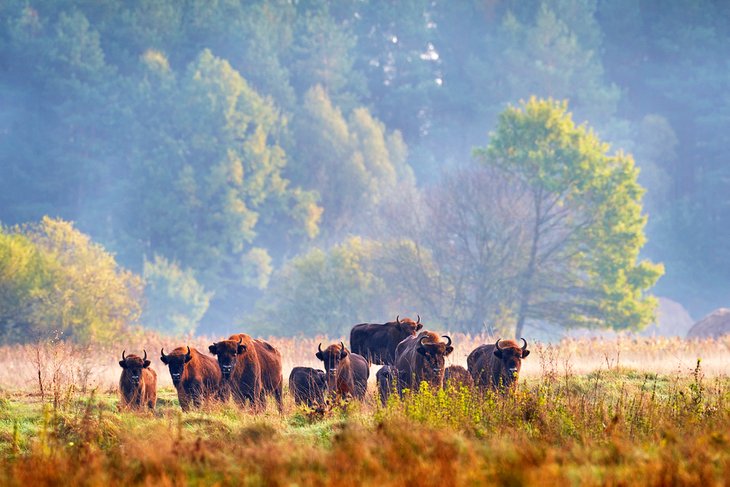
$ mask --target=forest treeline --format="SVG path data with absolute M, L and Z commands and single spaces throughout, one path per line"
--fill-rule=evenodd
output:
M 450 329 L 479 330 L 485 324 L 510 330 L 532 320 L 571 326 L 637 328 L 652 320 L 653 301 L 648 292 L 662 271 L 650 261 L 665 263 L 666 273 L 655 289 L 700 313 L 718 304 L 729 281 L 730 255 L 722 244 L 730 216 L 726 151 L 729 97 L 730 6 L 720 1 L 557 0 L 553 1 L 349 1 L 7 0 L 0 4 L 0 219 L 5 239 L 29 239 L 45 225 L 60 225 L 103 246 L 131 297 L 144 285 L 140 308 L 113 315 L 170 331 L 228 332 L 241 323 L 261 333 L 340 333 L 353 324 L 420 312 L 426 321 Z M 520 159 L 513 154 L 535 139 L 545 142 Z M 557 151 L 570 171 L 558 171 L 548 163 Z M 6 330 L 21 322 L 5 319 Z

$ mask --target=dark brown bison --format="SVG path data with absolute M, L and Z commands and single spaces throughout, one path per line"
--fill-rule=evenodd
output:
M 468 370 L 461 366 L 457 365 L 451 365 L 445 369 L 444 376 L 444 385 L 446 386 L 450 385 L 457 389 L 464 387 L 471 388 L 474 384 L 473 379 Z
M 433 388 L 442 388 L 445 366 L 445 357 L 453 352 L 452 342 L 449 336 L 442 336 L 448 341 L 444 344 L 436 333 L 423 330 L 416 336 L 410 336 L 403 340 L 396 348 L 396 361 L 395 366 L 398 372 L 398 383 L 399 393 L 404 388 L 417 389 L 421 382 L 425 381 Z
M 295 403 L 299 405 L 303 403 L 310 407 L 324 403 L 324 395 L 327 388 L 327 384 L 326 375 L 324 371 L 308 367 L 294 367 L 291 372 L 289 378 L 289 388 L 295 399 Z
M 221 387 L 232 394 L 235 401 L 242 405 L 248 403 L 257 411 L 262 409 L 265 405 L 262 383 L 261 365 L 252 340 L 248 335 L 240 334 L 227 339 L 209 345 L 209 351 L 217 357 L 222 376 Z
M 121 375 L 119 384 L 121 396 L 121 405 L 123 408 L 138 409 L 142 409 L 146 407 L 150 409 L 154 409 L 157 397 L 156 393 L 157 377 L 155 371 L 149 368 L 151 363 L 147 358 L 147 354 L 144 350 L 144 358 L 133 354 L 125 357 L 125 350 L 122 353 L 122 359 L 119 363 L 123 370 Z
M 320 342 L 316 357 L 324 363 L 328 391 L 343 397 L 350 395 L 358 399 L 363 399 L 367 389 L 367 382 L 369 375 L 369 365 L 365 358 L 346 349 L 343 343 L 330 345 L 323 351 Z
M 482 345 L 473 350 L 467 358 L 468 369 L 477 387 L 487 389 L 508 389 L 514 386 L 517 382 L 522 360 L 528 356 L 530 352 L 527 348 L 527 341 L 522 337 L 523 346 L 521 347 L 513 340 L 503 340 L 499 339 L 493 344 Z
M 407 337 L 415 335 L 423 326 L 420 322 L 420 315 L 416 322 L 409 318 L 400 319 L 397 315 L 396 321 L 383 324 L 375 324 L 365 323 L 356 325 L 351 329 L 350 340 L 352 351 L 366 358 L 370 363 L 384 365 L 395 365 L 395 349 L 400 342 Z
M 397 371 L 393 366 L 385 365 L 380 368 L 376 374 L 376 378 L 381 404 L 386 405 L 388 399 L 395 389 L 397 378 Z
M 187 347 L 177 347 L 167 355 L 162 348 L 160 360 L 168 366 L 174 387 L 176 388 L 180 405 L 183 411 L 188 411 L 191 405 L 197 408 L 201 406 L 204 401 L 215 397 L 221 398 L 220 388 L 221 376 L 220 369 L 215 359 L 201 354 L 194 348 Z
M 281 362 L 281 355 L 274 347 L 262 340 L 255 340 L 245 334 L 234 334 L 227 339 L 210 345 L 209 349 L 212 354 L 216 355 L 222 376 L 222 387 L 229 389 L 236 401 L 240 404 L 250 403 L 255 411 L 260 411 L 266 407 L 266 393 L 272 393 L 277 401 L 278 408 L 282 410 L 282 392 L 283 382 Z

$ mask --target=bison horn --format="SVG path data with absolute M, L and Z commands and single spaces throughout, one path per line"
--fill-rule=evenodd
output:
M 147 354 L 146 350 L 142 350 L 144 351 L 144 354 L 143 361 L 147 360 Z
M 125 355 L 125 350 L 123 350 L 122 355 L 122 359 L 123 361 L 126 360 Z
M 341 350 L 344 351 L 346 350 L 346 348 L 343 342 L 341 340 Z
M 321 354 L 322 353 L 321 346 L 321 341 L 318 346 L 318 350 Z
M 239 345 L 242 344 L 242 337 L 240 337 L 238 343 Z
M 400 324 L 399 315 L 397 315 L 396 320 L 397 323 Z
M 428 337 L 426 335 L 422 336 L 419 340 L 419 346 L 423 346 L 423 340 Z
M 527 343 L 525 339 L 523 338 L 520 339 L 523 341 L 524 345 L 522 347 L 522 351 L 525 351 L 527 348 Z
M 448 342 L 446 345 L 447 347 L 451 346 L 452 341 L 450 337 L 445 335 L 441 336 L 449 341 Z
M 419 314 L 417 314 L 417 322 L 415 323 L 420 324 L 421 319 Z
M 164 353 L 164 348 L 165 347 L 161 348 L 161 357 L 163 357 L 163 358 L 167 356 Z
M 191 351 L 189 346 L 187 346 L 187 350 L 186 359 L 189 359 L 191 356 Z
M 495 343 L 495 346 L 497 350 L 501 350 L 499 346 L 499 343 L 501 339 L 500 337 Z

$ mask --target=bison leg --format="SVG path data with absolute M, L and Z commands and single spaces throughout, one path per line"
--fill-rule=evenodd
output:
M 281 386 L 273 390 L 275 401 L 276 399 L 278 412 L 280 413 L 284 412 L 283 411 L 283 401 L 282 392 L 282 388 Z

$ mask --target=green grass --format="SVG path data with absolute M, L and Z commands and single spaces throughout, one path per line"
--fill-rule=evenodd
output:
M 161 390 L 155 413 L 119 412 L 116 394 L 72 393 L 54 404 L 23 393 L 3 393 L 0 400 L 0 485 L 354 485 L 554 485 L 730 485 L 730 380 L 726 377 L 704 380 L 700 367 L 691 374 L 668 376 L 618 369 L 575 376 L 546 373 L 523 383 L 514 394 L 480 393 L 466 389 L 409 393 L 401 400 L 394 397 L 382 408 L 372 392 L 365 401 L 313 412 L 287 402 L 284 415 L 278 413 L 272 403 L 263 414 L 254 415 L 231 404 L 213 405 L 198 412 L 181 413 L 173 389 Z

